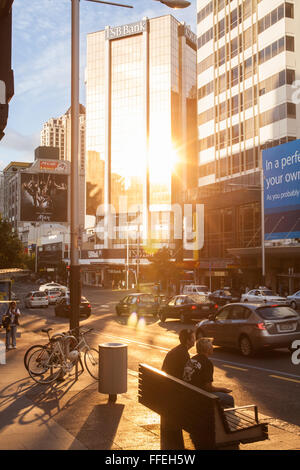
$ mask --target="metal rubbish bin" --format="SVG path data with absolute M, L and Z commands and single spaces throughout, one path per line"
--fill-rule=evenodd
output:
M 99 345 L 99 373 L 98 392 L 105 394 L 109 394 L 109 401 L 115 402 L 118 394 L 127 392 L 127 345 L 119 343 L 105 343 Z

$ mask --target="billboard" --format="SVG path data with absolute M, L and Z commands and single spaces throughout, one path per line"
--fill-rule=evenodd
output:
M 300 140 L 296 140 L 279 146 L 264 150 L 262 154 L 264 185 L 264 200 L 265 240 L 282 239 L 300 238 Z
M 45 222 L 68 222 L 68 176 L 59 174 L 47 173 L 27 173 L 23 172 L 21 176 L 20 214 L 20 220 L 32 222 L 40 221 Z

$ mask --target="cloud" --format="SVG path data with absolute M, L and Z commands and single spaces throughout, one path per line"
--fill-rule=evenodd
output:
M 32 149 L 39 145 L 40 134 L 38 133 L 26 136 L 23 135 L 12 129 L 7 128 L 5 132 L 5 136 L 1 142 L 1 150 L 6 148 L 20 152 L 31 152 L 31 161 L 32 159 Z

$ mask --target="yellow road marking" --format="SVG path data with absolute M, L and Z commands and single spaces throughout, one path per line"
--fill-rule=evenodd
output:
M 231 366 L 231 365 L 224 364 L 224 367 L 235 369 L 243 371 L 247 371 L 248 369 L 243 368 L 235 366 Z
M 279 379 L 293 382 L 300 383 L 300 380 L 289 378 L 284 377 L 275 375 L 270 375 L 270 377 Z

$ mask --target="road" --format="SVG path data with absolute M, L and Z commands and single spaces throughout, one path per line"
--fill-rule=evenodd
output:
M 292 424 L 300 425 L 299 399 L 300 393 L 300 365 L 293 365 L 291 359 L 291 353 L 286 349 L 264 352 L 252 358 L 244 358 L 236 351 L 215 347 L 212 359 L 215 367 L 214 384 L 233 389 L 236 406 L 254 404 L 258 405 L 259 412 L 267 416 L 285 421 Z M 121 342 L 128 345 L 128 368 L 137 372 L 139 363 L 144 362 L 153 366 L 160 368 L 164 357 L 168 350 L 178 344 L 178 332 L 184 327 L 192 328 L 193 324 L 182 325 L 178 320 L 169 321 L 162 323 L 157 319 L 150 317 L 142 319 L 137 323 L 134 318 L 122 317 L 117 317 L 115 313 L 115 303 L 126 294 L 121 291 L 112 291 L 85 287 L 82 292 L 92 304 L 92 314 L 90 318 L 82 320 L 80 324 L 95 328 L 89 338 L 92 346 L 108 342 Z M 58 332 L 69 328 L 69 319 L 56 318 L 54 314 L 54 306 L 47 309 L 26 309 L 22 307 L 23 318 L 21 323 L 28 329 L 37 333 L 42 327 L 51 326 Z M 22 300 L 32 286 L 15 284 L 14 290 Z M 194 348 L 190 351 L 191 355 L 196 353 Z

